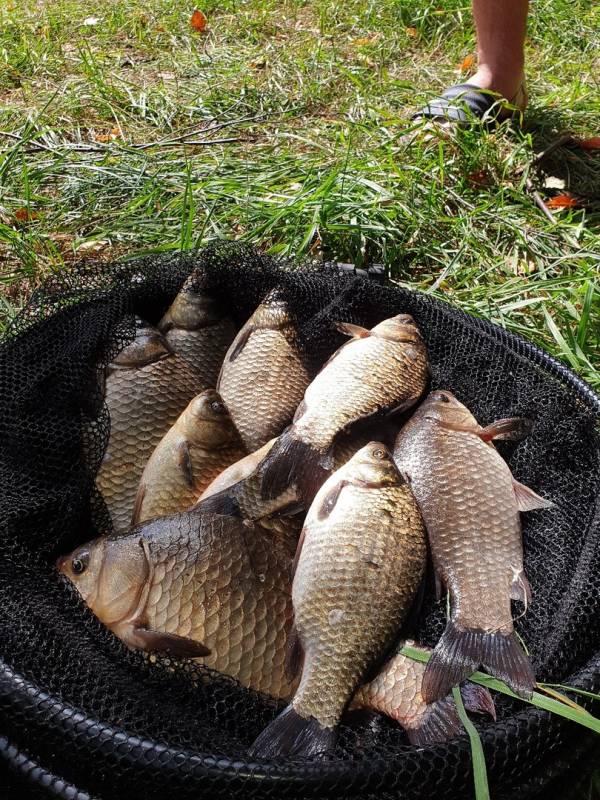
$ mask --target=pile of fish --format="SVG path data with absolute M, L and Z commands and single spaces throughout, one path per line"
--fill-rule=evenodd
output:
M 467 681 L 480 666 L 506 682 L 517 694 L 528 697 L 536 683 L 531 665 L 514 632 L 511 599 L 528 606 L 532 593 L 524 571 L 520 512 L 553 505 L 516 481 L 492 441 L 524 438 L 533 426 L 527 419 L 510 418 L 482 427 L 466 407 L 447 390 L 428 392 L 428 351 L 414 319 L 405 313 L 386 319 L 369 330 L 340 321 L 339 330 L 351 338 L 320 366 L 302 344 L 298 323 L 281 290 L 272 289 L 239 332 L 223 308 L 190 278 L 156 328 L 139 320 L 136 337 L 106 370 L 105 395 L 111 419 L 110 441 L 96 480 L 112 517 L 115 534 L 88 542 L 57 562 L 96 616 L 130 647 L 196 660 L 252 689 L 290 703 L 251 746 L 253 756 L 320 755 L 334 746 L 338 724 L 350 709 L 366 709 L 392 717 L 416 745 L 446 740 L 463 731 L 450 690 L 459 684 L 467 710 L 495 715 L 490 692 Z M 449 623 L 426 665 L 401 653 L 425 584 L 430 551 L 438 599 L 446 588 L 450 601 Z

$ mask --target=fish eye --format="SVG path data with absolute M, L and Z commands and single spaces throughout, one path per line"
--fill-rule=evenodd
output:
M 89 563 L 89 553 L 82 553 L 82 554 L 72 559 L 71 566 L 72 572 L 77 575 L 82 574 L 86 569 Z
M 226 413 L 226 410 L 224 404 L 219 401 L 215 400 L 211 402 L 211 408 L 215 413 L 222 414 Z
M 383 448 L 378 447 L 373 449 L 372 454 L 373 457 L 378 460 L 385 460 L 388 456 L 387 451 Z
M 444 403 L 450 403 L 450 399 L 446 394 L 442 392 L 438 392 L 435 399 L 439 400 Z

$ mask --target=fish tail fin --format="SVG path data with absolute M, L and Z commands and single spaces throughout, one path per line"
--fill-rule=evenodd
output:
M 405 730 L 411 744 L 423 746 L 436 743 L 442 743 L 462 734 L 464 730 L 457 711 L 456 705 L 450 696 L 431 704 L 427 712 L 418 727 Z
M 481 665 L 493 676 L 503 681 L 520 697 L 530 698 L 536 681 L 528 658 L 523 651 L 514 633 L 506 635 L 475 630 L 461 630 L 453 621 L 449 621 L 443 635 L 434 650 L 423 677 L 422 692 L 425 702 L 430 703 L 445 697 L 453 687 L 458 685 L 467 678 Z
M 440 700 L 436 701 L 429 706 L 427 714 L 423 718 L 420 725 L 407 731 L 408 738 L 412 744 L 424 746 L 429 744 L 445 742 L 465 732 L 454 701 L 450 695 Z M 487 688 L 468 682 L 460 686 L 461 694 L 465 707 L 469 711 L 479 713 L 487 713 L 496 721 L 496 710 L 491 694 Z
M 277 497 L 292 485 L 296 485 L 300 494 L 307 504 L 311 502 L 323 483 L 330 475 L 333 463 L 331 456 L 327 453 L 323 453 L 313 446 L 296 437 L 293 425 L 281 434 L 261 464 L 262 477 L 261 492 L 263 499 L 272 499 Z
M 306 718 L 297 713 L 291 704 L 258 736 L 249 751 L 249 755 L 260 758 L 270 758 L 285 755 L 310 756 L 315 757 L 325 753 L 333 748 L 336 738 L 336 729 L 323 727 L 315 718 L 311 717 Z
M 466 682 L 461 687 L 461 695 L 466 710 L 474 713 L 487 714 L 496 722 L 496 710 L 493 698 L 489 690 L 483 686 L 470 682 Z

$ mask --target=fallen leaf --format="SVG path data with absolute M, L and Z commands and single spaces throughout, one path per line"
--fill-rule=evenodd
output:
M 468 182 L 474 187 L 481 188 L 490 186 L 491 182 L 491 177 L 489 173 L 484 169 L 480 169 L 470 173 L 467 177 Z
M 117 127 L 113 127 L 111 130 L 111 136 L 114 137 L 119 137 L 121 132 L 120 133 L 120 129 Z
M 580 147 L 586 150 L 596 150 L 600 149 L 600 136 L 596 136 L 580 141 Z
M 203 12 L 199 9 L 195 9 L 190 19 L 190 23 L 192 27 L 197 31 L 204 32 L 207 28 L 208 23 L 207 18 Z
M 547 207 L 552 209 L 569 208 L 574 208 L 581 207 L 581 203 L 571 195 L 567 194 L 560 194 L 562 195 L 557 195 L 546 202 Z
M 105 143 L 110 142 L 111 138 L 110 134 L 94 134 L 94 140 L 97 142 L 101 143 Z
M 414 27 L 406 27 L 405 30 L 406 35 L 412 38 L 418 37 L 417 36 L 417 29 Z
M 351 41 L 350 44 L 355 47 L 360 47 L 369 45 L 378 42 L 381 38 L 381 33 L 376 33 L 371 35 L 356 38 Z
M 20 207 L 15 211 L 14 216 L 15 220 L 19 222 L 26 222 L 37 218 L 38 214 L 29 210 L 28 208 L 24 207 Z
M 98 25 L 100 21 L 101 21 L 99 17 L 91 16 L 84 19 L 82 24 L 85 26 L 94 26 Z
M 460 71 L 465 72 L 471 70 L 475 64 L 476 60 L 476 56 L 473 54 L 469 54 L 462 61 L 459 66 Z
M 161 33 L 166 32 L 166 28 L 162 25 L 160 24 L 155 27 L 155 32 Z

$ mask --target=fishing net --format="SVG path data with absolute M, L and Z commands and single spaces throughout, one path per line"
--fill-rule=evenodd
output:
M 524 415 L 536 420 L 533 432 L 524 442 L 500 445 L 516 478 L 555 501 L 557 509 L 523 516 L 526 571 L 533 587 L 534 603 L 516 625 L 531 654 L 538 678 L 594 690 L 600 689 L 600 520 L 598 511 L 600 398 L 567 369 L 522 339 L 425 295 L 336 268 L 278 262 L 243 245 L 220 244 L 193 257 L 145 258 L 125 264 L 88 266 L 52 277 L 11 325 L 0 348 L 0 760 L 45 795 L 69 798 L 312 798 L 466 798 L 472 793 L 470 750 L 466 736 L 441 746 L 411 747 L 401 729 L 386 719 L 343 724 L 337 748 L 326 760 L 248 761 L 247 747 L 281 708 L 274 702 L 205 669 L 133 653 L 97 621 L 54 569 L 55 557 L 110 529 L 110 519 L 93 481 L 109 438 L 109 421 L 98 381 L 99 370 L 134 336 L 134 314 L 156 323 L 192 269 L 200 267 L 198 281 L 227 304 L 239 325 L 245 321 L 270 287 L 280 286 L 294 310 L 306 351 L 325 359 L 343 340 L 334 327 L 338 319 L 369 327 L 387 316 L 406 311 L 415 317 L 429 348 L 433 387 L 446 387 L 466 403 L 483 425 L 501 417 Z M 589 760 L 592 733 L 525 704 L 498 696 L 498 722 L 478 719 L 494 798 L 532 797 L 573 763 Z M 420 640 L 434 645 L 444 626 L 444 608 L 427 596 L 415 629 Z

